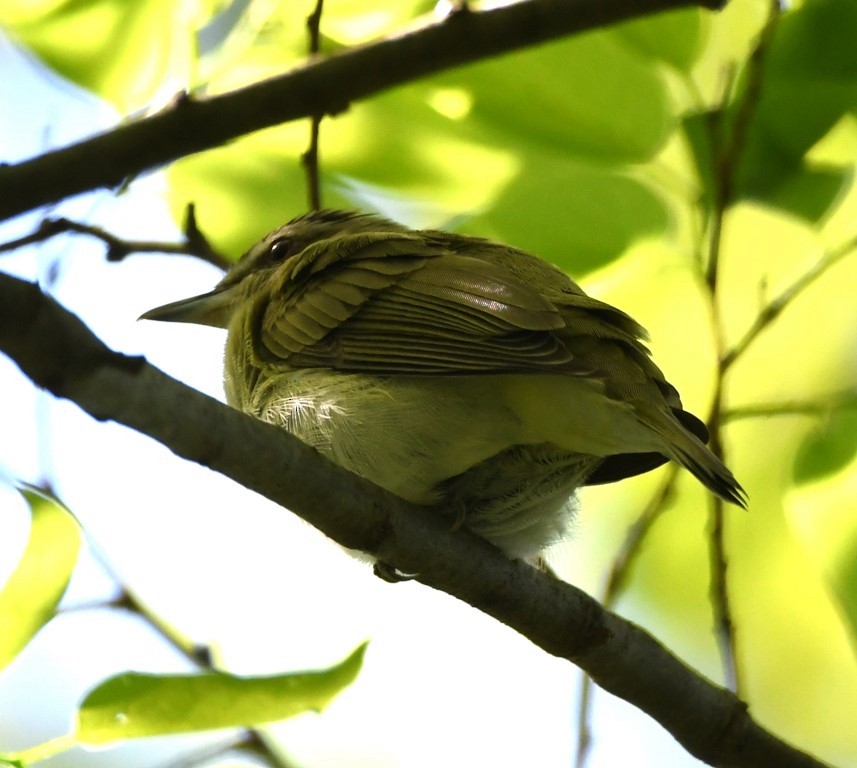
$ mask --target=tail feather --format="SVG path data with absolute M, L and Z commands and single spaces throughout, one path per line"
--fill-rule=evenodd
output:
M 646 413 L 645 421 L 649 427 L 664 439 L 666 454 L 687 469 L 706 487 L 719 497 L 724 500 L 746 509 L 747 505 L 747 493 L 728 468 L 705 444 L 700 437 L 703 433 L 707 438 L 707 430 L 694 416 L 693 432 L 686 426 L 684 418 L 680 419 L 661 411 Z M 702 425 L 701 431 L 697 425 Z
M 746 509 L 747 505 L 747 494 L 730 470 L 706 446 L 699 444 L 706 451 L 702 457 L 697 456 L 678 448 L 674 458 L 710 490 L 724 500 Z

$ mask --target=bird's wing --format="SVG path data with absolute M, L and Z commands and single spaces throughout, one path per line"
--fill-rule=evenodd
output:
M 591 370 L 577 362 L 556 333 L 566 326 L 558 309 L 537 290 L 499 264 L 451 251 L 441 243 L 405 233 L 343 236 L 315 244 L 284 265 L 282 279 L 265 298 L 260 318 L 256 353 L 269 364 L 280 362 L 291 367 L 327 367 L 355 372 L 425 375 L 477 374 L 532 370 L 591 374 Z

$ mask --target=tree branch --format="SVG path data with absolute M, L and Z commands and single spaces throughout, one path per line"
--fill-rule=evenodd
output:
M 102 241 L 107 247 L 106 257 L 109 262 L 120 262 L 133 253 L 162 253 L 194 256 L 223 270 L 229 269 L 231 262 L 214 250 L 197 227 L 194 212 L 194 207 L 191 203 L 187 209 L 184 229 L 185 237 L 184 241 L 179 243 L 167 242 L 128 240 L 119 237 L 100 227 L 64 218 L 44 219 L 34 231 L 27 235 L 0 244 L 0 255 L 30 245 L 50 239 L 61 234 L 74 233 L 94 237 Z
M 322 116 L 317 114 L 312 116 L 310 130 L 310 143 L 308 148 L 301 158 L 306 174 L 308 193 L 308 209 L 312 211 L 322 209 L 321 197 L 319 163 L 319 135 Z M 320 53 L 320 25 L 323 8 L 323 0 L 316 0 L 315 8 L 306 20 L 308 39 L 308 51 L 311 59 Z
M 161 112 L 128 123 L 91 138 L 14 165 L 0 166 L 0 220 L 97 188 L 115 188 L 129 178 L 164 165 L 179 158 L 214 147 L 251 132 L 301 118 L 335 114 L 347 108 L 350 102 L 440 71 L 572 34 L 652 13 L 689 6 L 720 7 L 723 0 L 524 0 L 509 6 L 489 10 L 454 13 L 441 22 L 305 64 L 292 71 L 224 94 L 207 97 L 180 94 Z
M 628 529 L 619 550 L 615 555 L 600 598 L 601 604 L 608 609 L 615 606 L 624 589 L 633 567 L 641 553 L 643 543 L 656 522 L 666 510 L 675 491 L 675 483 L 678 476 L 678 464 L 670 463 L 660 484 L 649 501 Z M 591 729 L 589 725 L 593 686 L 591 678 L 585 675 L 581 678 L 578 718 L 578 738 L 575 763 L 575 768 L 585 768 L 591 746 Z
M 724 373 L 741 357 L 761 333 L 772 324 L 789 305 L 832 267 L 857 249 L 857 235 L 839 246 L 825 252 L 818 262 L 790 285 L 779 295 L 763 307 L 750 327 L 732 349 L 724 354 L 721 361 L 721 368 Z
M 852 408 L 857 407 L 857 390 L 852 389 L 834 391 L 817 400 L 795 400 L 738 406 L 725 410 L 722 417 L 724 422 L 734 421 L 751 418 L 760 418 L 806 416 L 825 416 L 840 408 Z
M 768 15 L 748 62 L 745 90 L 736 106 L 731 124 L 725 120 L 735 72 L 731 73 L 723 94 L 721 108 L 711 117 L 710 136 L 714 160 L 714 197 L 709 239 L 709 252 L 704 278 L 709 292 L 714 321 L 714 334 L 718 357 L 717 380 L 707 425 L 710 433 L 709 447 L 718 458 L 725 460 L 722 430 L 722 413 L 724 409 L 725 379 L 728 367 L 724 362 L 726 355 L 719 288 L 719 267 L 725 216 L 733 201 L 733 186 L 738 163 L 745 148 L 748 129 L 758 106 L 767 54 L 781 15 L 779 0 L 768 0 Z M 729 688 L 740 694 L 743 684 L 738 655 L 738 645 L 729 588 L 726 537 L 726 517 L 723 500 L 713 495 L 710 501 L 709 532 L 710 592 L 714 616 L 715 634 L 721 654 L 724 676 Z
M 0 348 L 39 386 L 76 403 L 98 420 L 113 420 L 158 440 L 179 456 L 203 464 L 290 509 L 345 547 L 365 551 L 405 573 L 417 573 L 417 581 L 453 595 L 520 632 L 547 652 L 573 662 L 586 671 L 599 686 L 642 709 L 668 729 L 690 753 L 712 765 L 727 768 L 776 765 L 785 768 L 818 768 L 824 764 L 784 743 L 753 721 L 739 698 L 694 672 L 642 629 L 608 611 L 583 592 L 517 561 L 510 561 L 495 547 L 463 530 L 452 532 L 441 514 L 405 502 L 328 461 L 283 430 L 228 407 L 172 379 L 140 358 L 112 352 L 79 320 L 32 284 L 0 273 Z M 258 462 L 259 456 L 277 457 L 276 461 Z

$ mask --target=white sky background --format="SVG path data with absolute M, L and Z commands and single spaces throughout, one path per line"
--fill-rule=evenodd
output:
M 261 674 L 330 666 L 368 637 L 371 642 L 362 676 L 322 715 L 302 715 L 275 728 L 295 765 L 422 768 L 485 765 L 569 768 L 574 746 L 578 675 L 568 663 L 552 658 L 515 633 L 456 600 L 414 583 L 388 585 L 300 520 L 216 474 L 179 459 L 154 441 L 114 424 L 100 424 L 73 405 L 38 393 L 6 357 L 0 359 L 0 474 L 35 482 L 46 472 L 110 567 L 163 617 L 199 643 L 211 644 L 226 667 L 237 673 Z M 144 356 L 170 374 L 221 399 L 222 332 L 202 327 L 136 322 L 139 313 L 160 303 L 208 290 L 218 278 L 217 270 L 193 259 L 138 254 L 119 265 L 105 263 L 103 244 L 71 235 L 0 257 L 0 269 L 46 283 L 53 264 L 59 275 L 51 291 L 113 349 Z M 66 613 L 51 623 L 0 678 L 0 751 L 27 747 L 67 732 L 75 704 L 96 682 L 121 671 L 175 672 L 188 669 L 185 661 L 142 622 L 113 610 Z M 0 36 L 0 161 L 14 162 L 107 128 L 118 119 L 107 106 L 42 71 Z M 590 768 L 621 766 L 699 766 L 665 732 L 627 704 L 599 691 L 595 707 L 595 743 Z M 120 198 L 104 192 L 75 199 L 48 213 L 102 225 L 123 237 L 157 240 L 177 239 L 177 230 L 158 194 L 164 182 L 156 175 L 138 181 Z M 96 753 L 75 750 L 52 759 L 48 766 L 159 766 L 197 746 L 222 740 L 222 733 L 186 738 L 151 739 Z M 26 541 L 28 514 L 15 493 L 0 486 L 0 581 L 10 573 Z M 113 595 L 112 583 L 84 553 L 65 605 L 83 605 Z M 0 226 L 0 242 L 32 231 L 39 217 L 29 216 Z M 591 591 L 599 583 L 582 558 L 574 582 Z M 577 539 L 567 545 L 584 554 L 585 522 Z

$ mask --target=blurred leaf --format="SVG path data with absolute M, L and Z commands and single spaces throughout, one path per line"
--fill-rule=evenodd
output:
M 801 156 L 828 131 L 844 112 L 857 109 L 857 61 L 853 49 L 854 31 L 857 27 L 857 5 L 851 0 L 815 0 L 785 15 L 778 26 L 768 54 L 759 115 L 769 137 L 793 156 Z
M 842 554 L 831 570 L 830 577 L 832 589 L 842 609 L 844 616 L 850 627 L 850 635 L 856 653 L 857 651 L 857 517 L 849 533 L 840 546 Z
M 426 226 L 489 207 L 519 170 L 520 162 L 507 148 L 496 148 L 432 106 L 437 96 L 436 87 L 421 85 L 391 91 L 355 105 L 341 116 L 321 122 L 321 157 L 323 204 L 327 207 L 366 206 L 370 196 L 355 193 L 375 189 L 374 198 L 434 201 L 432 217 L 403 218 L 404 223 Z M 189 200 L 195 201 L 200 227 L 223 252 L 237 255 L 265 233 L 306 209 L 306 180 L 300 157 L 309 142 L 309 123 L 299 122 L 257 133 L 213 151 L 176 162 L 169 170 L 171 204 L 177 217 Z M 387 215 L 402 213 L 404 206 L 393 205 L 375 209 Z
M 579 276 L 607 264 L 622 255 L 635 240 L 648 236 L 658 236 L 668 227 L 669 219 L 661 200 L 643 184 L 618 171 L 585 164 L 554 155 L 532 153 L 525 155 L 525 171 L 509 184 L 493 205 L 469 223 L 468 230 L 514 244 L 550 260 L 573 275 Z
M 814 168 L 807 165 L 803 165 L 766 193 L 767 202 L 806 221 L 817 222 L 829 212 L 846 186 L 854 178 L 851 168 Z
M 56 500 L 31 487 L 19 489 L 31 508 L 32 519 L 29 540 L 21 560 L 0 594 L 0 668 L 7 666 L 21 651 L 44 625 L 55 615 L 56 608 L 66 588 L 77 558 L 80 542 L 80 531 L 74 516 Z
M 501 58 L 389 91 L 355 104 L 344 114 L 323 120 L 320 139 L 324 206 L 373 208 L 413 226 L 436 226 L 453 221 L 467 222 L 467 231 L 489 234 L 571 264 L 578 273 L 606 263 L 636 239 L 662 232 L 669 223 L 662 203 L 650 190 L 613 167 L 614 163 L 652 157 L 673 125 L 664 84 L 655 64 L 612 33 L 597 33 Z M 169 171 L 171 204 L 178 214 L 190 199 L 196 203 L 201 226 L 222 251 L 236 255 L 269 230 L 306 209 L 305 176 L 299 159 L 309 142 L 308 124 L 294 123 L 258 133 L 230 145 L 174 164 Z M 545 200 L 562 200 L 567 216 L 550 218 Z M 254 76 L 269 74 L 277 53 Z M 230 82 L 234 85 L 244 77 L 233 69 Z
M 841 190 L 847 173 L 845 169 L 819 167 L 807 162 L 806 154 L 831 131 L 845 114 L 857 111 L 857 58 L 853 53 L 853 37 L 857 24 L 857 4 L 850 0 L 816 0 L 784 14 L 778 24 L 765 59 L 758 104 L 754 112 L 740 161 L 736 187 L 737 194 L 784 208 L 815 222 L 827 212 Z
M 826 454 L 828 461 L 822 472 L 795 480 L 798 484 L 786 498 L 786 505 L 793 528 L 823 575 L 849 633 L 853 651 L 857 654 L 857 511 L 853 503 L 857 487 L 857 447 L 845 432 L 850 429 L 853 436 L 857 421 L 857 411 L 852 410 L 820 430 L 816 430 L 802 446 L 799 457 L 811 451 L 816 459 L 819 453 Z
M 198 227 L 219 251 L 234 258 L 269 231 L 306 209 L 305 176 L 298 157 L 306 146 L 309 128 L 306 122 L 296 122 L 278 128 L 262 131 L 206 153 L 184 158 L 172 164 L 166 173 L 170 184 L 168 194 L 173 215 L 180 221 L 189 202 L 194 202 Z
M 190 85 L 196 58 L 195 33 L 218 7 L 214 0 L 59 0 L 35 2 L 28 0 L 5 0 L 0 6 L 0 24 L 51 67 L 67 78 L 111 101 L 124 113 L 143 107 L 159 92 L 163 95 Z
M 676 11 L 658 14 L 627 22 L 614 28 L 613 32 L 645 56 L 664 61 L 680 70 L 688 70 L 697 61 L 709 32 L 710 18 L 698 9 L 684 9 Z
M 278 721 L 305 711 L 319 711 L 325 708 L 336 695 L 355 680 L 361 668 L 366 647 L 365 642 L 341 663 L 326 670 L 265 677 L 247 678 L 216 672 L 194 675 L 169 676 L 127 673 L 109 679 L 88 693 L 78 711 L 75 735 L 80 742 L 92 745 L 130 738 L 256 725 Z
M 342 45 L 357 45 L 395 32 L 411 22 L 417 16 L 431 12 L 437 4 L 435 0 L 398 0 L 392 3 L 375 0 L 337 0 L 324 6 L 321 28 L 323 33 L 335 39 Z
M 454 70 L 436 77 L 434 82 L 467 91 L 473 99 L 472 118 L 504 142 L 515 141 L 609 162 L 636 162 L 648 159 L 662 146 L 673 126 L 665 85 L 653 62 L 626 45 L 617 32 L 600 31 L 573 37 Z
M 848 410 L 844 409 L 839 411 L 820 427 L 809 435 L 796 455 L 794 470 L 794 481 L 799 484 L 815 481 L 822 477 L 836 473 L 849 464 L 857 454 L 857 410 Z

